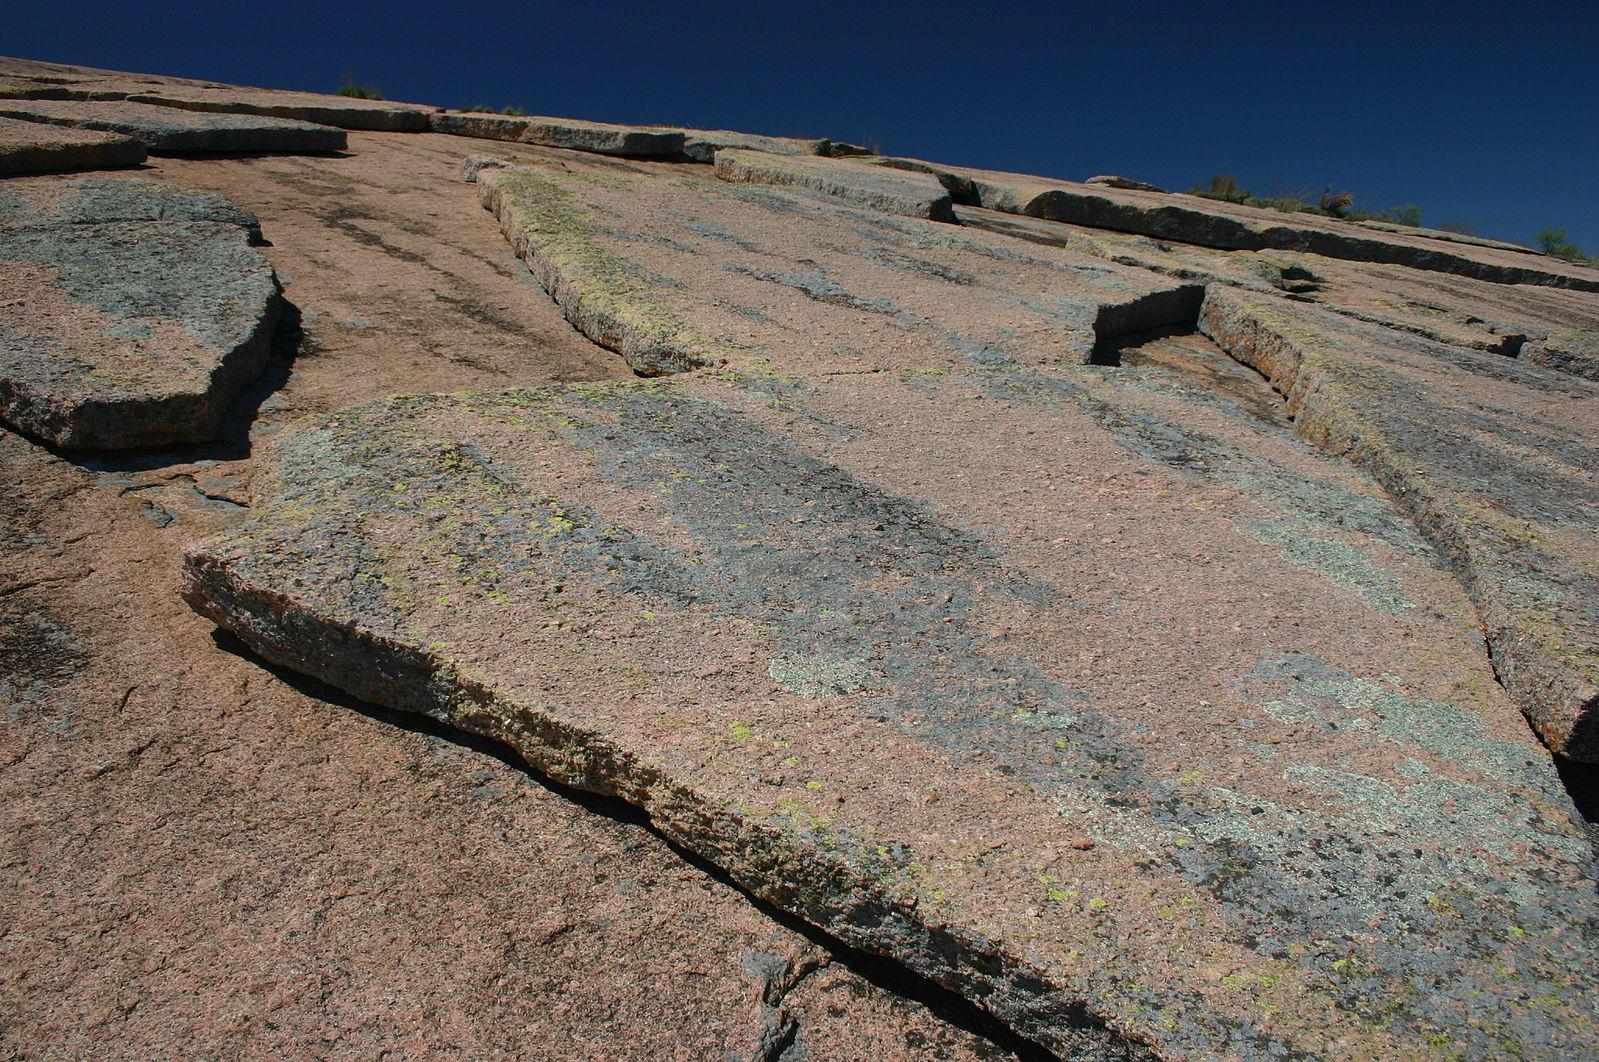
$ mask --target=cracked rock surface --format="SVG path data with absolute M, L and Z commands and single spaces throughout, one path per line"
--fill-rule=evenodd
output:
M 607 346 L 721 368 L 655 382 L 390 399 L 305 425 L 276 442 L 248 521 L 187 557 L 189 601 L 268 658 L 379 702 L 501 740 L 557 779 L 637 803 L 675 841 L 714 860 L 747 887 L 839 936 L 952 986 L 1062 1055 L 1151 1049 L 1160 1054 L 1423 1054 L 1437 1041 L 1484 1046 L 1512 1036 L 1551 1058 L 1573 1048 L 1594 1024 L 1592 854 L 1552 765 L 1487 665 L 1471 603 L 1440 557 L 1376 483 L 1255 412 L 1277 400 L 1227 373 L 1222 352 L 1199 341 L 1155 341 L 1119 369 L 1087 365 L 1108 308 L 1148 299 L 1161 278 L 1066 250 L 857 209 L 820 195 L 621 172 L 563 176 L 534 166 L 480 173 L 485 201 L 571 320 Z
M 107 104 L 233 122 L 291 104 L 350 130 L 342 154 L 151 158 L 142 179 L 0 181 L 0 240 L 26 296 L 0 307 L 7 328 L 148 342 L 139 330 L 40 298 L 92 287 L 96 315 L 165 315 L 243 275 L 226 262 L 192 283 L 200 234 L 257 257 L 282 285 L 281 323 L 258 378 L 219 410 L 205 442 L 88 455 L 0 433 L 0 926 L 0 1055 L 214 1055 L 826 1059 L 1583 1058 L 1599 1032 L 1599 925 L 1590 724 L 1595 607 L 1594 294 L 1582 269 L 1490 240 L 1257 211 L 1184 196 L 920 164 L 887 169 L 830 140 L 427 110 L 0 59 L 0 97 L 79 113 Z M 106 372 L 72 370 L 65 384 L 103 386 Z M 116 233 L 136 259 L 94 250 Z
M 279 288 L 270 264 L 249 244 L 254 218 L 213 197 L 169 196 L 157 186 L 137 181 L 77 181 L 0 187 L 0 273 L 8 296 L 0 307 L 0 420 L 61 447 L 107 449 L 207 441 L 219 431 L 225 408 L 263 369 L 280 307 Z

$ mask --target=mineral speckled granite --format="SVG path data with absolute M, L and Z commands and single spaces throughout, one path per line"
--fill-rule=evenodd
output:
M 685 135 L 681 130 L 666 130 L 548 117 L 516 117 L 470 112 L 439 112 L 430 116 L 432 131 L 468 137 L 519 142 L 615 156 L 674 158 L 684 153 Z
M 339 151 L 347 147 L 344 130 L 293 120 L 247 114 L 218 114 L 124 101 L 36 100 L 0 100 L 0 116 L 30 121 L 117 133 L 140 140 L 151 152 L 176 153 L 219 152 L 283 152 L 294 153 Z
M 1012 347 L 1031 360 L 1085 362 L 1099 343 L 1132 332 L 1193 321 L 1201 293 L 1200 286 L 1053 248 L 1031 247 L 988 233 L 910 219 L 846 203 L 820 192 L 719 181 L 698 167 L 683 173 L 566 173 L 504 167 L 478 173 L 483 203 L 495 212 L 507 237 L 574 324 L 598 343 L 622 353 L 638 372 L 650 375 L 716 365 L 782 364 L 784 373 L 868 371 L 933 365 L 950 358 L 999 359 Z
M 264 367 L 281 300 L 271 266 L 250 244 L 255 218 L 214 196 L 165 193 L 140 181 L 86 180 L 0 186 L 0 387 L 0 420 L 65 448 L 121 448 L 209 440 L 218 432 L 226 406 Z
M 1593 854 L 1547 754 L 1493 676 L 1470 600 L 1442 558 L 1371 478 L 1296 439 L 1268 388 L 1203 338 L 1158 339 L 1119 353 L 1117 337 L 1158 322 L 1128 306 L 1198 316 L 1193 285 L 1059 247 L 858 208 L 813 192 L 718 183 L 703 173 L 561 172 L 553 168 L 483 171 L 484 201 L 575 324 L 645 369 L 713 367 L 651 382 L 394 399 L 315 420 L 278 440 L 246 524 L 187 555 L 187 599 L 264 656 L 367 698 L 495 737 L 556 778 L 638 803 L 665 833 L 785 909 L 953 987 L 1065 1057 L 1147 1052 L 1162 1057 L 1491 1057 L 1512 1044 L 1530 1058 L 1581 1054 L 1599 1029 Z
M 873 157 L 869 162 L 891 168 L 928 173 L 938 178 L 958 203 L 1090 227 L 1121 231 L 1226 250 L 1292 250 L 1312 252 L 1334 258 L 1378 262 L 1453 273 L 1498 283 L 1546 285 L 1599 293 L 1599 270 L 1575 265 L 1509 245 L 1479 242 L 1471 245 L 1432 236 L 1424 230 L 1383 231 L 1353 222 L 1270 210 L 1187 195 L 1157 193 L 952 166 L 911 159 Z
M 1501 679 L 1550 747 L 1571 758 L 1599 762 L 1599 448 L 1594 431 L 1599 410 L 1599 385 L 1490 353 L 1462 350 L 1304 307 L 1217 288 L 1209 292 L 1200 319 L 1201 329 L 1234 357 L 1264 374 L 1286 397 L 1300 433 L 1366 467 L 1405 505 L 1425 534 L 1449 557 L 1478 606 Z
M 948 222 L 955 221 L 952 199 L 931 176 L 820 158 L 783 156 L 761 152 L 730 149 L 715 152 L 716 175 L 727 181 L 759 184 L 788 185 L 809 188 L 856 204 L 891 213 Z
M 48 125 L 0 117 L 0 177 L 88 170 L 113 169 L 136 166 L 145 161 L 147 149 L 137 140 L 120 134 Z
M 0 186 L 0 231 L 7 228 L 140 221 L 213 222 L 242 228 L 252 244 L 263 242 L 259 222 L 254 214 L 220 195 L 185 190 L 168 185 L 127 178 L 75 178 L 71 179 L 12 181 Z
M 180 109 L 231 114 L 252 114 L 300 121 L 352 130 L 415 132 L 427 130 L 433 108 L 410 104 L 310 93 L 196 89 L 135 93 L 128 98 L 136 102 Z

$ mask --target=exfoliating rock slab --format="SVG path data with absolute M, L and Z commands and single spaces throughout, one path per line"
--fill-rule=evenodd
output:
M 725 184 L 701 170 L 656 174 L 482 171 L 483 199 L 575 324 L 644 367 L 716 365 L 661 381 L 390 401 L 332 415 L 277 440 L 249 524 L 186 559 L 188 600 L 267 657 L 367 698 L 494 736 L 555 777 L 640 804 L 663 830 L 775 903 L 955 988 L 1067 1057 L 1486 1054 L 1513 1038 L 1529 1056 L 1560 1057 L 1587 1042 L 1595 1028 L 1593 857 L 1551 763 L 1491 672 L 1470 600 L 1439 557 L 1371 478 L 1295 439 L 1278 400 L 1254 375 L 1197 336 L 1124 351 L 1117 369 L 1079 363 L 1162 312 L 1197 313 L 1194 285 L 1057 247 L 860 208 L 803 190 Z
M 1216 394 L 1163 370 L 1012 365 L 796 378 L 758 367 L 630 384 L 393 399 L 310 421 L 274 441 L 246 524 L 186 556 L 186 599 L 264 656 L 364 698 L 497 738 L 556 779 L 636 803 L 665 834 L 769 901 L 954 988 L 1066 1057 L 1487 1057 L 1511 1041 L 1524 1057 L 1558 1059 L 1585 1052 L 1599 1024 L 1593 855 L 1548 757 L 1491 676 L 1463 591 L 1374 483 Z
M 1084 363 L 1106 339 L 1144 329 L 1193 323 L 1201 293 L 1200 286 L 1054 248 L 1025 246 L 1003 236 L 880 212 L 804 189 L 727 183 L 698 167 L 673 176 L 499 168 L 477 174 L 484 205 L 495 212 L 509 241 L 577 327 L 601 345 L 620 352 L 639 373 L 652 375 L 705 366 L 767 364 L 784 374 L 940 367 L 1009 357 Z
M 56 182 L 63 190 L 57 198 L 26 199 L 8 188 L 0 188 L 0 235 L 0 280 L 7 297 L 0 304 L 0 417 L 13 427 L 65 448 L 123 448 L 209 440 L 217 435 L 226 406 L 263 369 L 281 302 L 271 265 L 250 244 L 249 229 L 243 224 L 213 221 L 86 220 L 83 212 L 97 202 L 109 204 L 104 216 L 158 212 L 163 198 L 182 204 L 182 195 L 134 194 L 119 188 L 140 182 Z M 18 204 L 42 203 L 34 224 L 17 222 Z M 209 196 L 188 201 L 198 215 Z
M 616 156 L 654 158 L 675 158 L 683 153 L 685 137 L 681 130 L 664 130 L 560 118 L 511 116 L 469 112 L 441 112 L 430 115 L 431 131 L 476 138 L 518 142 Z
M 218 113 L 259 115 L 300 121 L 350 130 L 417 132 L 429 130 L 429 117 L 435 108 L 419 105 L 321 94 L 244 89 L 212 90 L 186 90 L 176 89 L 138 93 L 129 97 L 132 101 L 180 109 Z
M 1547 285 L 1589 292 L 1599 291 L 1599 270 L 1570 264 L 1520 248 L 1511 250 L 1466 244 L 1431 237 L 1422 230 L 1388 232 L 1337 219 L 1286 213 L 1187 195 L 1146 192 L 896 158 L 872 158 L 872 164 L 934 175 L 949 190 L 956 202 L 1094 228 L 1110 229 L 1226 250 L 1291 250 L 1312 252 L 1329 257 L 1382 263 L 1453 273 L 1497 283 Z
M 254 213 L 217 194 L 193 191 L 182 187 L 129 178 L 77 178 L 12 181 L 0 186 L 0 231 L 7 228 L 139 221 L 212 222 L 242 228 L 251 243 L 263 242 L 259 222 Z
M 0 176 L 8 176 L 120 168 L 140 165 L 146 160 L 146 147 L 137 140 L 120 134 L 48 125 L 0 117 Z
M 1201 329 L 1232 356 L 1263 373 L 1287 399 L 1299 431 L 1326 449 L 1347 455 L 1383 482 L 1454 566 L 1476 603 L 1502 681 L 1550 748 L 1571 759 L 1599 762 L 1599 479 L 1599 451 L 1592 428 L 1599 422 L 1599 384 L 1499 355 L 1455 348 L 1267 296 L 1212 286 L 1200 316 Z
M 348 138 L 343 130 L 293 120 L 245 114 L 218 114 L 123 101 L 104 102 L 33 100 L 28 101 L 0 100 L 0 115 L 17 119 L 119 133 L 139 140 L 151 151 L 159 153 L 259 152 L 304 153 L 343 151 Z
M 936 180 L 929 176 L 821 158 L 781 156 L 760 152 L 730 149 L 715 152 L 716 175 L 727 181 L 762 184 L 787 185 L 809 188 L 856 204 L 891 213 L 948 222 L 954 222 L 953 201 Z
M 1244 252 L 1218 250 L 970 207 L 961 210 L 962 225 L 995 231 L 1183 279 L 1270 293 L 1275 292 L 1369 323 L 1461 347 L 1497 353 L 1583 376 L 1592 371 L 1581 356 L 1583 336 L 1599 336 L 1599 302 L 1589 293 L 1539 285 L 1498 284 L 1447 273 L 1283 251 Z

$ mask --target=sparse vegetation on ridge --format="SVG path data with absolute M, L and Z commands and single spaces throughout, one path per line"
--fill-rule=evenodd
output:
M 373 100 L 383 100 L 384 98 L 380 90 L 375 86 L 365 86 L 356 82 L 353 74 L 346 74 L 344 83 L 335 91 L 335 95 L 350 98 Z

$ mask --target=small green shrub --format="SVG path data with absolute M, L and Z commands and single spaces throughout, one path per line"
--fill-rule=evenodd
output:
M 1322 191 L 1318 205 L 1321 211 L 1331 216 L 1340 217 L 1354 204 L 1354 197 L 1348 192 L 1334 192 L 1330 184 Z
M 380 100 L 384 98 L 378 88 L 365 86 L 356 83 L 352 75 L 347 75 L 345 83 L 336 90 L 335 94 L 342 97 L 373 100 Z
M 1421 227 L 1423 215 L 1420 206 L 1413 204 L 1406 204 L 1393 207 L 1382 213 L 1385 219 L 1392 222 L 1413 227 Z
M 502 115 L 519 117 L 527 114 L 526 110 L 519 106 L 513 105 L 508 105 L 500 112 Z
M 1595 259 L 1587 254 L 1576 244 L 1567 240 L 1565 228 L 1546 227 L 1538 232 L 1535 237 L 1535 242 L 1547 254 L 1577 264 L 1594 264 Z
M 1244 204 L 1252 198 L 1251 193 L 1239 185 L 1237 178 L 1233 175 L 1214 175 L 1206 185 L 1194 188 L 1190 194 L 1217 200 Z

